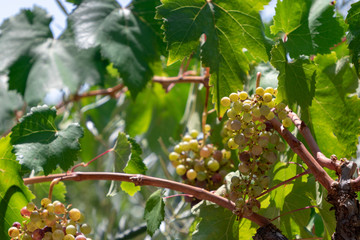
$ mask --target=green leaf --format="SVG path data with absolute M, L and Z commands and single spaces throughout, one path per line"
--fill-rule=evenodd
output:
M 33 191 L 34 194 L 36 194 L 37 202 L 39 202 L 35 205 L 41 206 L 41 202 L 40 204 L 41 199 L 46 198 L 47 198 L 49 194 L 50 184 L 52 183 L 48 182 L 43 182 L 45 183 L 40 183 L 34 184 Z M 66 200 L 65 198 L 67 193 L 65 184 L 62 182 L 58 182 L 60 183 L 55 184 L 53 188 L 52 198 L 52 202 L 53 201 L 57 200 L 61 202 L 65 202 Z
M 9 91 L 7 90 L 8 86 L 2 82 L 2 77 L 0 74 L 0 102 L 5 103 L 12 103 L 10 104 L 3 104 L 1 108 L 0 109 L 0 134 L 11 129 L 16 123 L 15 117 L 15 111 L 20 110 L 23 106 L 23 101 L 20 95 L 18 94 L 14 91 Z
M 220 99 L 239 89 L 243 89 L 243 83 L 245 76 L 249 69 L 247 58 L 243 52 L 244 47 L 253 55 L 265 61 L 268 61 L 267 44 L 263 30 L 263 25 L 259 13 L 263 6 L 269 2 L 268 0 L 257 1 L 253 0 L 247 1 L 210 1 L 198 0 L 194 1 L 186 0 L 176 1 L 164 0 L 158 10 L 157 18 L 164 18 L 165 39 L 168 44 L 169 55 L 168 64 L 173 63 L 190 55 L 200 46 L 200 38 L 202 34 L 206 35 L 205 43 L 201 46 L 202 50 L 201 55 L 204 65 L 210 67 L 211 76 L 210 83 L 213 87 L 213 101 L 217 110 L 219 110 L 219 116 L 223 115 L 226 110 L 220 106 Z
M 287 36 L 287 40 L 285 44 L 286 49 L 289 51 L 291 57 L 297 57 L 301 55 L 308 55 L 320 53 L 329 53 L 331 47 L 337 43 L 339 43 L 345 31 L 339 19 L 335 17 L 334 8 L 330 3 L 330 1 L 318 0 L 311 1 L 311 0 L 285 0 L 281 1 L 278 1 L 275 9 L 276 13 L 274 17 L 274 24 L 271 28 L 271 33 L 275 34 L 282 31 Z
M 337 60 L 336 53 L 325 55 L 320 55 L 315 58 L 315 61 L 318 66 L 316 81 L 316 89 L 314 98 L 310 109 L 311 121 L 316 140 L 323 153 L 327 156 L 334 154 L 340 157 L 355 157 L 357 149 L 358 137 L 360 133 L 360 125 L 359 121 L 360 113 L 360 102 L 358 97 L 354 95 L 358 86 L 358 79 L 354 69 L 350 66 L 348 57 Z
M 25 219 L 20 215 L 20 210 L 34 197 L 27 187 L 25 186 L 21 176 L 22 176 L 20 164 L 15 160 L 16 158 L 12 151 L 12 147 L 10 143 L 10 136 L 9 136 L 0 139 L 0 220 L 0 239 L 9 239 L 8 233 L 8 229 L 12 226 L 13 222 L 21 222 Z
M 78 8 L 69 16 L 69 22 L 73 29 L 77 45 L 83 48 L 87 48 L 100 46 L 102 55 L 107 59 L 111 61 L 118 70 L 126 85 L 129 89 L 134 98 L 145 86 L 152 76 L 152 71 L 149 65 L 158 59 L 156 39 L 156 36 L 152 29 L 149 25 L 127 8 L 121 8 L 119 4 L 114 0 L 106 0 L 102 1 L 92 0 L 88 0 L 82 2 Z
M 271 52 L 271 64 L 279 71 L 278 82 L 278 92 L 277 99 L 279 102 L 284 101 L 288 103 L 290 107 L 293 107 L 295 103 L 301 106 L 302 110 L 306 110 L 311 104 L 314 94 L 315 86 L 315 73 L 316 68 L 309 60 L 303 59 L 298 59 L 292 62 L 288 62 L 286 55 L 286 51 L 283 43 L 279 43 L 278 45 L 274 46 Z
M 23 117 L 17 125 L 12 129 L 11 142 L 14 147 L 14 151 L 20 164 L 28 169 L 34 169 L 35 171 L 39 171 L 43 170 L 46 175 L 55 170 L 58 165 L 65 171 L 69 169 L 77 159 L 77 154 L 80 149 L 80 146 L 78 141 L 83 135 L 83 129 L 77 124 L 70 124 L 65 130 L 57 130 L 55 126 L 56 108 L 49 108 L 46 105 L 32 108 L 30 113 Z
M 349 49 L 352 56 L 352 61 L 356 68 L 358 76 L 360 74 L 359 71 L 359 67 L 360 45 L 360 33 L 359 29 L 360 23 L 360 2 L 359 2 L 352 4 L 350 9 L 346 18 L 346 22 L 348 23 L 349 27 L 348 29 L 347 40 L 349 43 Z
M 153 193 L 152 193 L 148 200 L 147 199 L 144 214 L 144 219 L 146 220 L 147 224 L 147 231 L 150 236 L 152 236 L 159 227 L 161 223 L 164 219 L 165 213 L 165 204 L 162 197 L 162 192 L 160 189 Z
M 252 239 L 253 236 L 255 236 L 257 230 L 258 229 L 254 227 L 251 221 L 245 218 L 243 218 L 240 220 L 239 227 L 239 240 L 241 239 L 245 240 L 250 239 Z
M 19 14 L 4 21 L 0 28 L 0 50 L 1 54 L 0 63 L 0 71 L 6 70 L 8 68 L 22 56 L 27 55 L 30 49 L 46 41 L 47 38 L 52 38 L 52 34 L 50 30 L 49 25 L 52 19 L 46 12 L 46 11 L 38 7 L 34 7 L 33 11 L 29 10 L 22 10 Z
M 132 174 L 145 174 L 147 169 L 141 158 L 142 151 L 140 147 L 133 138 L 127 136 L 123 133 L 119 133 L 117 141 L 115 146 L 114 151 L 116 155 L 115 162 L 115 169 L 119 170 L 119 167 L 117 165 L 123 166 L 126 161 L 127 163 L 123 170 L 125 173 Z M 121 189 L 130 195 L 133 196 L 136 192 L 140 190 L 140 186 L 135 186 L 135 183 L 125 182 L 121 182 Z
M 230 211 L 221 207 L 212 205 L 204 206 L 204 203 L 200 208 L 200 218 L 202 219 L 198 225 L 196 231 L 193 233 L 192 238 L 194 240 L 201 240 L 205 239 L 210 240 L 222 240 L 227 239 L 225 240 L 239 239 L 239 224 L 236 220 L 237 217 Z

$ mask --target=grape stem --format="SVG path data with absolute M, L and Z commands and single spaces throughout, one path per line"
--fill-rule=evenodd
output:
M 204 105 L 204 109 L 202 115 L 202 131 L 204 135 L 203 138 L 202 146 L 204 146 L 206 142 L 207 135 L 205 130 L 206 120 L 207 122 L 208 108 L 208 103 L 210 90 L 209 81 L 209 68 L 206 68 L 205 79 L 206 79 L 204 82 L 204 86 L 206 90 L 205 100 Z
M 54 186 L 60 182 L 61 180 L 61 178 L 56 178 L 52 180 L 50 184 L 49 192 L 48 197 L 51 201 L 52 198 L 52 194 Z
M 257 72 L 256 81 L 256 87 L 257 89 L 260 85 L 261 76 L 261 72 Z
M 336 171 L 339 175 L 340 171 L 341 162 L 335 158 L 334 157 L 330 159 L 325 156 L 320 150 L 320 149 L 311 133 L 310 129 L 309 128 L 297 115 L 297 114 L 287 107 L 286 108 L 287 112 L 288 110 L 288 115 L 291 119 L 309 146 L 310 149 L 314 157 L 318 163 L 322 166 L 335 171 Z
M 236 208 L 234 203 L 228 199 L 215 194 L 208 191 L 204 189 L 170 180 L 153 177 L 144 175 L 136 174 L 115 173 L 107 172 L 68 172 L 70 173 L 55 174 L 44 176 L 39 176 L 28 178 L 24 178 L 24 182 L 26 185 L 52 181 L 55 179 L 59 179 L 62 181 L 75 181 L 98 180 L 107 180 L 120 181 L 131 182 L 138 186 L 152 186 L 171 189 L 177 191 L 192 195 L 197 198 L 203 200 L 207 200 L 217 204 L 218 205 L 228 209 L 233 212 L 235 212 Z M 265 226 L 271 223 L 268 219 L 256 213 L 252 213 L 251 215 L 244 217 L 250 220 L 260 226 Z
M 86 163 L 82 162 L 82 163 L 77 164 L 71 168 L 70 172 L 74 172 L 75 169 L 81 166 L 86 167 L 99 158 L 108 153 L 114 151 L 114 150 L 115 149 L 111 148 L 97 156 L 88 162 Z
M 270 220 L 271 221 L 273 221 L 281 217 L 295 212 L 304 210 L 312 208 L 315 208 L 319 206 L 307 206 L 299 209 L 297 209 L 293 210 L 280 215 Z
M 332 186 L 335 182 L 322 167 L 314 157 L 310 153 L 302 142 L 300 141 L 290 132 L 275 118 L 270 121 L 274 128 L 285 140 L 293 151 L 295 153 L 301 158 L 308 167 L 310 171 L 315 177 L 318 182 L 326 188 L 328 192 L 332 192 Z

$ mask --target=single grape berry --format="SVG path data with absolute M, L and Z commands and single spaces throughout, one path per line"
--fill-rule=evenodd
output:
M 229 95 L 229 99 L 233 102 L 235 102 L 239 99 L 239 95 L 236 93 L 232 93 Z
M 80 219 L 81 213 L 77 208 L 74 208 L 70 210 L 69 213 L 69 218 L 74 221 L 78 221 Z
M 242 101 L 247 99 L 248 97 L 248 93 L 244 91 L 241 91 L 239 94 L 240 100 L 242 100 Z
M 13 238 L 17 237 L 19 234 L 20 233 L 18 228 L 16 227 L 10 227 L 8 231 L 8 235 Z
M 193 169 L 189 169 L 186 173 L 186 177 L 190 180 L 194 180 L 197 176 L 197 172 Z
M 290 118 L 288 117 L 286 117 L 286 118 L 282 120 L 282 122 L 283 126 L 287 128 L 291 126 L 292 124 L 292 122 Z
M 256 94 L 260 96 L 263 96 L 264 94 L 264 89 L 261 87 L 257 87 L 255 91 L 255 95 Z
M 88 235 L 86 234 L 90 234 L 92 229 L 91 228 L 88 224 L 85 223 L 80 226 L 80 230 L 83 234 Z
M 181 164 L 177 166 L 176 169 L 176 173 L 181 176 L 185 174 L 186 172 L 186 167 L 183 165 Z
M 207 166 L 210 170 L 215 172 L 216 171 L 219 169 L 220 165 L 218 161 L 214 160 L 210 160 L 207 164 Z

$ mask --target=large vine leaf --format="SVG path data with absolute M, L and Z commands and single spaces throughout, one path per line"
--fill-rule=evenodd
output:
M 30 49 L 46 41 L 47 38 L 52 38 L 52 34 L 50 30 L 49 25 L 52 19 L 46 12 L 46 11 L 38 7 L 34 7 L 33 11 L 29 10 L 23 10 L 17 15 L 4 21 L 4 22 L 0 27 L 0 50 L 1 54 L 0 63 L 0 71 L 3 71 L 10 67 L 14 62 L 22 56 L 27 55 Z
M 244 76 L 249 69 L 247 58 L 243 52 L 244 47 L 253 55 L 265 61 L 268 61 L 267 46 L 267 42 L 263 30 L 263 25 L 259 13 L 263 6 L 269 2 L 268 0 L 257 1 L 253 0 L 247 1 L 210 1 L 198 0 L 194 1 L 186 0 L 177 1 L 163 0 L 161 5 L 158 9 L 158 13 L 157 18 L 164 18 L 165 39 L 168 45 L 169 54 L 168 65 L 190 55 L 199 47 L 201 34 L 205 34 L 205 42 L 201 47 L 202 51 L 201 54 L 203 63 L 210 68 L 211 76 L 210 84 L 213 85 L 213 101 L 221 117 L 226 109 L 220 107 L 220 99 L 230 93 L 242 88 Z
M 77 154 L 80 149 L 80 145 L 78 141 L 83 135 L 83 129 L 77 124 L 70 124 L 65 130 L 58 130 L 55 126 L 56 108 L 49 108 L 46 105 L 32 108 L 30 113 L 23 117 L 17 125 L 12 129 L 11 138 L 11 143 L 14 147 L 14 151 L 18 160 L 23 167 L 37 171 L 41 171 L 43 170 L 46 175 L 50 173 L 59 166 L 65 171 L 69 169 L 77 159 Z
M 13 222 L 20 222 L 25 219 L 21 217 L 20 211 L 30 200 L 34 198 L 34 197 L 27 187 L 24 184 L 22 177 L 21 166 L 16 160 L 15 156 L 12 152 L 12 147 L 10 143 L 10 136 L 8 136 L 0 139 L 0 220 L 0 239 L 8 239 L 9 237 L 7 231 L 12 226 Z
M 221 207 L 212 205 L 206 205 L 202 204 L 200 208 L 200 213 L 199 217 L 201 220 L 196 227 L 196 229 L 193 234 L 192 237 L 193 240 L 200 240 L 204 239 L 213 240 L 228 240 L 239 239 L 239 224 L 236 219 L 237 217 L 230 211 Z
M 360 33 L 359 29 L 360 23 L 360 2 L 359 2 L 352 4 L 350 9 L 346 18 L 346 22 L 347 22 L 349 26 L 348 30 L 347 39 L 349 43 L 349 48 L 352 55 L 352 61 L 354 64 L 356 68 L 358 74 L 359 76 L 359 67 L 360 45 Z
M 147 224 L 147 231 L 150 236 L 152 236 L 159 227 L 165 216 L 165 204 L 162 197 L 162 191 L 159 189 L 150 196 L 146 202 L 146 204 L 144 212 L 144 219 L 146 220 Z
M 158 59 L 156 39 L 156 36 L 153 30 L 144 19 L 136 15 L 129 9 L 123 8 L 114 0 L 106 0 L 102 1 L 92 0 L 83 1 L 79 6 L 69 17 L 69 22 L 73 30 L 77 45 L 83 48 L 88 48 L 100 46 L 102 55 L 113 63 L 118 70 L 126 85 L 134 97 L 143 89 L 152 76 L 151 64 Z
M 285 45 L 290 54 L 291 57 L 297 57 L 303 54 L 308 55 L 320 53 L 329 53 L 331 47 L 335 44 L 340 42 L 345 31 L 342 26 L 339 19 L 334 16 L 334 6 L 329 3 L 332 1 L 316 0 L 313 1 L 309 0 L 284 0 L 282 1 L 278 1 L 275 9 L 276 13 L 274 17 L 274 24 L 271 28 L 271 33 L 275 34 L 279 32 L 286 34 L 287 38 Z
M 335 154 L 340 157 L 355 157 L 357 148 L 358 138 L 360 131 L 360 125 L 359 121 L 360 113 L 360 102 L 358 96 L 348 94 L 355 94 L 358 86 L 358 80 L 354 69 L 350 66 L 348 57 L 337 60 L 336 53 L 325 55 L 320 55 L 315 58 L 317 66 L 316 89 L 315 94 L 310 111 L 312 124 L 317 143 L 325 155 L 329 156 Z
M 278 80 L 278 91 L 277 100 L 287 102 L 291 107 L 297 104 L 301 106 L 302 110 L 307 109 L 311 104 L 312 99 L 314 95 L 315 87 L 315 72 L 316 68 L 309 60 L 305 59 L 298 59 L 292 62 L 288 62 L 286 55 L 286 50 L 284 45 L 282 42 L 273 47 L 271 51 L 271 64 L 279 71 Z

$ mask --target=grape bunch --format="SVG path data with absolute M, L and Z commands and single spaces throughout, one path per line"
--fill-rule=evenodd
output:
M 200 138 L 198 140 L 199 132 L 195 130 L 192 130 L 182 138 L 182 141 L 174 147 L 174 151 L 169 154 L 169 158 L 172 164 L 176 169 L 176 173 L 182 177 L 185 183 L 211 190 L 217 189 L 221 185 L 226 174 L 234 168 L 234 166 L 230 160 L 231 152 L 224 149 L 219 150 L 212 144 L 204 144 Z M 211 128 L 210 125 L 205 125 L 205 134 L 209 134 Z
M 35 204 L 31 202 L 21 209 L 20 213 L 25 219 L 22 223 L 16 222 L 9 228 L 8 233 L 12 240 L 92 240 L 85 236 L 91 233 L 91 228 L 88 224 L 84 223 L 84 215 L 76 208 L 68 209 L 72 206 L 65 207 L 65 205 L 59 201 L 52 202 L 49 198 L 43 198 L 41 201 L 41 208 L 37 208 Z
M 239 156 L 238 175 L 233 175 L 229 183 L 230 199 L 235 202 L 237 209 L 251 208 L 253 212 L 259 208 L 259 204 L 255 198 L 263 192 L 268 186 L 270 181 L 269 177 L 265 175 L 269 168 L 277 159 L 277 152 L 285 151 L 286 146 L 278 134 L 272 127 L 270 120 L 276 117 L 281 120 L 284 127 L 289 127 L 293 124 L 285 108 L 287 106 L 283 103 L 275 103 L 277 90 L 270 87 L 265 89 L 257 87 L 254 96 L 249 96 L 247 92 L 243 91 L 236 93 L 232 93 L 227 97 L 221 98 L 221 104 L 228 108 L 227 113 L 228 118 L 224 125 L 222 133 L 225 142 L 230 149 L 239 151 Z

